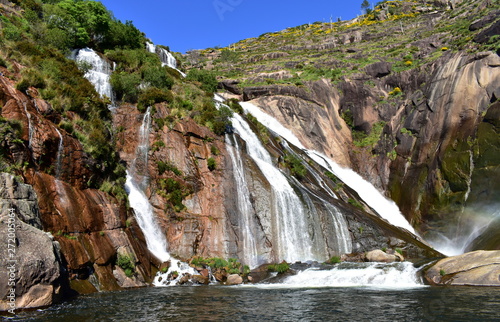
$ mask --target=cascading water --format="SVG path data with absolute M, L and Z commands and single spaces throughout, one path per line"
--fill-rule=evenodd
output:
M 242 158 L 240 153 L 241 149 L 236 139 L 232 139 L 228 133 L 226 136 L 227 150 L 231 159 L 233 167 L 233 173 L 236 185 L 237 195 L 236 193 L 239 214 L 241 219 L 241 240 L 242 255 L 240 259 L 250 267 L 253 268 L 265 262 L 260 256 L 257 244 L 257 239 L 254 233 L 257 229 L 255 221 L 253 218 L 255 214 L 250 199 L 250 194 L 245 176 Z M 235 142 L 232 144 L 229 142 Z
M 102 98 L 107 97 L 111 100 L 112 106 L 114 106 L 114 96 L 110 82 L 110 77 L 113 70 L 112 66 L 104 59 L 98 55 L 95 51 L 89 48 L 82 49 L 76 50 L 72 53 L 72 58 L 80 65 L 87 69 L 84 77 L 90 81 L 94 86 L 96 90 Z M 82 66 L 87 65 L 89 66 Z
M 358 287 L 391 288 L 406 288 L 425 287 L 420 279 L 418 275 L 418 269 L 414 267 L 412 263 L 407 262 L 389 264 L 381 263 L 345 263 L 337 264 L 334 268 L 329 270 L 316 268 L 309 268 L 285 279 L 279 284 L 259 285 L 259 287 L 282 287 L 286 288 L 293 287 Z
M 147 42 L 146 47 L 149 52 L 157 54 L 159 56 L 161 63 L 162 61 L 162 66 L 167 66 L 176 70 L 184 77 L 186 77 L 186 74 L 181 71 L 177 68 L 177 61 L 173 55 L 167 50 L 163 48 L 155 46 L 154 44 Z
M 127 172 L 125 187 L 129 198 L 129 203 L 134 212 L 137 221 L 145 237 L 147 246 L 151 253 L 163 262 L 170 261 L 170 266 L 168 271 L 164 274 L 158 274 L 155 278 L 153 284 L 159 286 L 175 285 L 180 278 L 187 274 L 193 275 L 196 274 L 195 270 L 185 263 L 171 257 L 167 250 L 168 247 L 166 238 L 155 218 L 153 208 L 144 192 L 147 186 L 148 179 L 147 170 L 147 162 L 149 146 L 149 136 L 151 117 L 149 107 L 144 115 L 139 132 L 139 143 L 136 152 L 136 156 Z M 166 278 L 175 271 L 178 272 L 176 279 L 171 280 Z
M 285 260 L 291 262 L 298 260 L 319 260 L 323 259 L 312 246 L 312 239 L 308 235 L 308 226 L 306 220 L 307 215 L 301 201 L 292 188 L 285 176 L 273 165 L 271 157 L 258 138 L 245 121 L 238 114 L 234 114 L 232 121 L 235 132 L 246 142 L 247 152 L 255 162 L 270 184 L 272 189 L 271 194 L 273 219 L 271 224 L 275 235 L 275 259 Z
M 350 169 L 341 168 L 337 163 L 327 157 L 316 151 L 306 149 L 294 134 L 275 119 L 262 111 L 260 108 L 248 102 L 241 102 L 240 104 L 246 112 L 252 114 L 261 123 L 271 130 L 279 135 L 298 148 L 302 150 L 309 155 L 309 157 L 330 171 L 352 189 L 355 190 L 362 199 L 383 218 L 393 225 L 406 229 L 415 235 L 415 231 L 404 217 L 395 203 L 384 197 L 372 184 L 365 180 L 359 175 Z
M 34 128 L 32 124 L 31 114 L 30 114 L 27 109 L 27 105 L 24 101 L 23 106 L 25 111 L 28 122 L 28 146 L 31 150 L 32 144 L 32 140 L 34 133 Z
M 58 134 L 59 138 L 58 151 L 57 150 L 56 164 L 56 179 L 59 179 L 61 176 L 62 168 L 62 164 L 63 154 L 64 144 L 63 137 L 60 131 L 56 128 L 55 129 Z

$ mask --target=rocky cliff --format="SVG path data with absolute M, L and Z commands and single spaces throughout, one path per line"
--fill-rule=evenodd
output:
M 353 168 L 395 200 L 408 220 L 427 238 L 437 242 L 464 246 L 472 240 L 466 240 L 498 214 L 497 210 L 499 165 L 496 152 L 498 144 L 497 113 L 500 69 L 497 43 L 498 31 L 498 4 L 493 2 L 457 1 L 450 5 L 439 2 L 402 2 L 384 2 L 370 13 L 352 21 L 329 24 L 316 23 L 292 28 L 241 41 L 233 45 L 231 55 L 224 49 L 204 51 L 216 57 L 213 68 L 232 77 L 221 81 L 220 87 L 245 100 L 249 100 L 278 119 L 295 133 L 306 147 L 316 149 L 330 156 L 339 163 Z

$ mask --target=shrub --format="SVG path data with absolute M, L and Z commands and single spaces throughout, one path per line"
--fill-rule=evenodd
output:
M 111 75 L 110 79 L 110 83 L 112 86 L 116 96 L 117 100 L 126 101 L 126 102 L 135 103 L 137 100 L 139 91 L 138 88 L 141 80 L 139 75 L 131 73 L 120 72 L 116 72 Z
M 283 261 L 282 263 L 278 264 L 274 264 L 268 265 L 268 271 L 275 272 L 276 272 L 279 274 L 285 273 L 286 272 L 290 269 L 289 265 L 287 262 Z
M 169 171 L 173 172 L 174 174 L 178 176 L 182 176 L 182 171 L 181 171 L 177 168 L 170 162 L 158 161 L 157 163 L 159 174 L 161 175 L 166 172 Z
M 151 86 L 156 87 L 162 89 L 171 89 L 174 82 L 172 78 L 168 75 L 165 69 L 160 67 L 148 65 L 142 69 L 142 76 L 143 80 Z
M 299 179 L 302 179 L 307 173 L 307 171 L 305 167 L 302 163 L 300 159 L 290 154 L 286 154 L 284 157 L 284 161 L 287 167 L 289 168 L 292 175 Z
M 391 96 L 396 96 L 402 94 L 402 90 L 398 87 L 395 87 L 392 91 L 388 93 Z
M 201 83 L 201 88 L 205 91 L 212 93 L 216 91 L 218 83 L 215 74 L 212 72 L 207 70 L 191 69 L 188 73 L 186 77 L 187 80 L 196 81 Z
M 339 256 L 334 256 L 330 258 L 327 262 L 329 264 L 336 264 L 341 262 L 341 260 Z
M 207 159 L 207 164 L 208 168 L 210 171 L 214 171 L 217 167 L 217 164 L 215 159 L 210 157 L 210 158 Z
M 151 87 L 146 89 L 139 95 L 137 108 L 142 112 L 144 112 L 148 106 L 152 106 L 156 103 L 165 102 L 169 102 L 169 103 L 173 101 L 173 96 L 172 92 L 168 90 L 163 90 L 155 87 Z
M 123 269 L 127 277 L 131 277 L 134 275 L 135 269 L 135 265 L 131 256 L 126 255 L 118 254 L 116 265 Z

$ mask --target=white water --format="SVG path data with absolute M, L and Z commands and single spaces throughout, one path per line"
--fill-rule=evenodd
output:
M 62 168 L 63 148 L 64 148 L 63 141 L 63 137 L 60 131 L 56 128 L 55 129 L 58 134 L 59 138 L 59 140 L 58 149 L 56 161 L 56 179 L 59 179 L 61 175 Z
M 313 248 L 311 238 L 308 234 L 308 226 L 306 220 L 307 215 L 298 196 L 296 194 L 284 175 L 273 165 L 271 157 L 258 138 L 245 121 L 237 114 L 233 114 L 232 123 L 235 131 L 246 143 L 247 152 L 257 165 L 270 184 L 272 189 L 271 193 L 272 207 L 272 225 L 275 238 L 273 248 L 275 251 L 275 259 L 284 260 L 288 262 L 312 260 L 321 260 Z
M 418 275 L 418 270 L 414 268 L 412 263 L 406 262 L 389 264 L 381 263 L 343 263 L 330 270 L 323 270 L 315 268 L 311 268 L 284 279 L 280 285 L 272 284 L 266 287 L 302 287 L 306 288 L 315 287 L 365 287 L 388 288 L 405 288 L 424 287 Z
M 265 113 L 258 107 L 248 102 L 241 102 L 240 104 L 246 112 L 252 114 L 261 123 L 271 130 L 279 135 L 298 148 L 304 151 L 315 161 L 330 171 L 352 189 L 356 191 L 360 197 L 362 199 L 383 218 L 393 225 L 406 229 L 414 234 L 416 233 L 413 228 L 402 214 L 396 204 L 391 200 L 389 200 L 378 191 L 372 184 L 365 180 L 358 174 L 351 170 L 340 167 L 337 163 L 317 151 L 306 149 L 295 135 L 289 130 L 284 127 L 279 121 Z
M 170 261 L 170 266 L 167 272 L 163 274 L 158 273 L 153 282 L 154 286 L 165 286 L 174 285 L 186 274 L 194 275 L 198 273 L 187 264 L 173 258 L 167 250 L 168 244 L 164 234 L 157 222 L 155 217 L 153 208 L 144 192 L 148 183 L 147 165 L 149 145 L 149 136 L 151 117 L 149 107 L 143 117 L 143 121 L 139 130 L 139 142 L 136 151 L 136 157 L 127 172 L 125 188 L 128 194 L 129 202 L 130 206 L 134 211 L 137 222 L 145 237 L 148 250 L 162 262 Z M 178 272 L 178 278 L 171 281 L 167 281 L 167 276 L 175 271 Z
M 241 261 L 251 268 L 255 268 L 266 261 L 261 259 L 259 253 L 257 245 L 257 239 L 254 233 L 257 229 L 254 217 L 255 216 L 252 205 L 250 201 L 250 193 L 248 189 L 248 184 L 245 177 L 244 167 L 240 151 L 241 150 L 236 139 L 234 142 L 234 146 L 230 145 L 231 140 L 228 134 L 226 135 L 227 149 L 231 159 L 233 167 L 233 174 L 236 185 L 239 215 L 241 219 L 241 223 L 240 230 L 242 241 L 241 240 L 242 256 Z
M 110 99 L 113 106 L 114 102 L 114 97 L 111 84 L 109 80 L 113 70 L 111 65 L 107 61 L 101 57 L 93 50 L 89 48 L 82 49 L 76 50 L 73 53 L 73 58 L 76 62 L 81 64 L 84 63 L 88 64 L 92 68 L 85 73 L 84 77 L 91 82 L 96 90 L 102 98 L 106 97 Z
M 34 128 L 32 124 L 31 115 L 28 111 L 27 109 L 27 105 L 24 101 L 23 104 L 24 110 L 25 112 L 27 117 L 28 123 L 28 146 L 31 150 L 32 144 L 32 140 L 34 133 Z
M 162 66 L 167 66 L 176 70 L 184 77 L 186 77 L 186 74 L 181 71 L 177 68 L 177 61 L 173 55 L 170 52 L 163 48 L 155 46 L 154 44 L 147 42 L 146 47 L 149 52 L 154 53 L 158 55 L 162 64 Z

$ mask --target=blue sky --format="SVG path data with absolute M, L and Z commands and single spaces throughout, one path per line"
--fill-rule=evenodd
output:
M 329 22 L 331 16 L 334 22 L 339 16 L 344 20 L 352 19 L 361 13 L 360 7 L 362 1 L 319 0 L 299 1 L 295 0 L 283 1 L 259 0 L 180 0 L 176 1 L 168 0 L 100 0 L 120 21 L 131 20 L 137 28 L 144 32 L 154 43 L 169 46 L 172 51 L 183 52 L 192 49 L 200 49 L 218 46 L 223 47 L 243 39 L 255 37 L 266 32 L 272 32 L 299 25 L 319 21 Z

